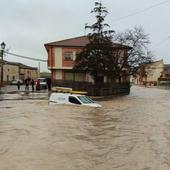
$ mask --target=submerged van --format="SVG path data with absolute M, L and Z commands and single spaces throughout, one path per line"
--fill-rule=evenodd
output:
M 89 97 L 84 94 L 86 92 L 76 91 L 72 91 L 72 89 L 68 88 L 64 88 L 62 91 L 62 88 L 58 88 L 60 89 L 55 91 L 53 89 L 52 92 L 50 95 L 49 100 L 49 104 L 70 104 L 86 106 L 95 107 L 102 107 L 100 106 L 102 105 L 98 104 Z

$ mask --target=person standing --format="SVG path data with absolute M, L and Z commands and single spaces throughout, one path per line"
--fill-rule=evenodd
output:
M 18 90 L 20 90 L 20 86 L 21 84 L 19 80 L 17 82 L 17 86 Z
M 29 78 L 25 79 L 25 90 L 28 91 L 29 91 L 29 79 L 27 79 Z
M 47 81 L 48 92 L 49 91 L 51 91 L 51 78 L 47 78 L 46 82 Z
M 36 90 L 40 90 L 40 79 L 38 79 L 36 83 Z
M 33 79 L 32 78 L 31 83 L 32 91 L 34 91 L 34 86 L 35 84 Z

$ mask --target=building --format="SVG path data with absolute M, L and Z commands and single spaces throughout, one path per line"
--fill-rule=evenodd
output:
M 73 72 L 73 68 L 76 57 L 76 54 L 80 52 L 86 44 L 90 43 L 87 36 L 82 36 L 80 37 L 79 37 L 63 40 L 49 43 L 45 44 L 45 47 L 47 51 L 48 55 L 48 68 L 51 72 L 52 80 L 70 80 L 84 82 L 82 81 L 89 82 L 94 82 L 93 78 L 90 75 L 83 72 Z M 128 55 L 128 51 L 130 48 L 131 47 L 121 45 L 119 44 L 113 43 L 113 46 L 122 50 L 121 53 L 121 55 Z M 107 78 L 105 77 L 104 76 L 104 81 L 107 82 Z
M 35 80 L 38 76 L 38 68 L 34 67 L 32 67 L 19 63 L 15 62 L 11 62 L 3 60 L 4 61 L 0 60 L 0 78 L 1 76 L 1 69 L 3 65 L 3 82 L 5 83 L 9 83 L 13 80 L 18 80 L 16 79 L 24 80 L 29 77 L 30 77 L 30 78 Z
M 164 62 L 162 58 L 161 60 L 152 62 L 150 63 L 144 64 L 140 66 L 136 75 L 133 80 L 135 84 L 136 84 L 145 85 L 143 84 L 156 85 L 158 83 L 158 79 L 161 78 L 170 78 L 170 65 L 168 64 L 164 64 Z
M 170 78 L 170 64 L 164 64 L 164 69 L 162 73 L 162 77 L 165 78 Z
M 40 72 L 40 77 L 43 78 L 51 78 L 51 73 L 49 72 Z
M 18 62 L 19 68 L 19 78 L 22 80 L 24 80 L 29 77 L 30 78 L 34 80 L 38 78 L 39 76 L 39 72 L 37 67 L 32 67 L 19 63 Z

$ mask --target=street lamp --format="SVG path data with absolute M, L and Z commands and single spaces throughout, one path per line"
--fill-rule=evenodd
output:
M 4 52 L 6 45 L 3 41 L 1 44 L 1 87 L 3 84 L 3 58 Z

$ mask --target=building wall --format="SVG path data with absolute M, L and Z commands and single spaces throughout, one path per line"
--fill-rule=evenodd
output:
M 38 78 L 38 69 L 30 68 L 32 67 L 25 68 L 21 68 L 19 64 L 17 62 L 16 64 L 14 63 L 7 62 L 3 64 L 3 81 L 6 82 L 10 82 L 10 81 L 19 79 L 23 80 L 29 77 L 34 79 L 34 80 Z M 1 64 L 0 66 L 0 79 L 1 77 Z
M 155 62 L 147 65 L 145 68 L 145 69 L 147 76 L 147 82 L 151 82 L 153 81 L 157 82 L 159 77 L 160 77 L 164 69 L 164 65 L 163 60 L 161 60 L 156 62 Z
M 15 79 L 19 79 L 19 66 L 15 65 L 4 64 L 3 67 L 3 79 L 5 82 L 14 80 Z
M 76 58 L 76 53 L 81 51 L 81 48 L 70 48 L 62 47 L 64 48 L 56 47 L 50 47 L 48 50 L 48 68 L 51 69 L 72 69 L 73 65 L 74 67 L 74 62 Z M 73 60 L 65 60 L 64 56 L 65 52 L 69 52 L 73 53 Z
M 60 79 L 67 80 L 72 80 L 76 79 L 76 81 L 81 81 L 85 80 L 85 75 L 83 74 L 78 73 L 73 75 L 73 73 L 71 71 L 74 65 L 74 62 L 76 58 L 76 53 L 81 51 L 81 48 L 72 48 L 62 47 L 64 48 L 56 47 L 50 47 L 48 50 L 48 69 L 50 69 L 52 74 L 51 74 L 53 81 L 54 79 L 58 80 L 62 80 Z M 73 56 L 72 60 L 65 60 L 64 54 L 67 52 L 71 52 L 73 55 Z
M 68 70 L 63 70 L 63 78 L 62 76 L 63 80 L 67 80 L 82 81 L 87 81 L 86 78 L 86 74 L 84 73 L 73 73 L 72 71 Z
M 64 80 L 74 80 L 74 74 L 70 72 L 64 72 Z
M 73 67 L 75 62 L 74 62 L 76 58 L 76 53 L 80 51 L 82 49 L 78 48 L 62 48 L 62 67 L 66 67 L 71 68 Z M 67 51 L 68 52 L 73 53 L 73 60 L 65 60 L 64 55 Z
M 50 47 L 48 50 L 48 67 L 49 69 L 55 67 L 55 47 Z
M 56 70 L 55 73 L 55 79 L 58 80 L 62 80 L 63 78 L 62 70 Z
M 94 82 L 93 78 L 89 75 L 88 74 L 76 73 L 77 74 L 72 73 L 72 69 L 75 63 L 76 55 L 77 53 L 81 52 L 82 48 L 64 47 L 48 47 L 48 69 L 50 69 L 52 74 L 52 80 L 62 80 L 60 79 L 67 80 L 85 81 L 92 82 Z M 119 50 L 118 53 L 119 51 L 118 56 L 119 54 L 122 58 L 125 55 L 127 55 L 127 50 L 125 49 L 123 50 Z M 72 53 L 73 55 L 72 59 L 65 59 L 65 53 Z M 107 78 L 105 78 L 105 81 L 107 81 Z
M 24 80 L 25 79 L 29 77 L 30 78 L 34 80 L 38 78 L 38 69 L 36 70 L 37 69 L 33 69 L 21 68 L 20 71 L 20 79 Z
M 158 81 L 158 77 L 159 78 L 161 77 L 164 70 L 164 64 L 163 60 L 158 60 L 160 61 L 153 62 L 149 64 L 144 65 L 144 64 L 140 66 L 140 68 L 135 76 L 133 76 L 133 80 L 132 80 L 134 84 L 138 84 L 142 85 L 146 82 L 149 83 L 153 83 Z
M 167 65 L 168 64 L 164 65 L 164 71 L 162 73 L 162 77 L 165 78 L 170 78 L 170 65 L 169 64 Z
M 61 70 L 62 66 L 62 48 L 55 48 L 55 62 L 54 67 L 59 69 L 60 68 Z

